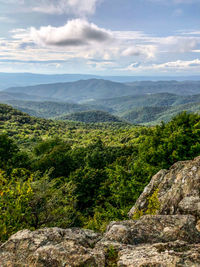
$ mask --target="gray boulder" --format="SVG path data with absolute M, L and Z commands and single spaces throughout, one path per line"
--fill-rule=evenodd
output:
M 116 266 L 125 267 L 179 267 L 183 266 L 188 267 L 200 267 L 200 245 L 198 244 L 193 245 L 189 245 L 183 242 L 174 242 L 172 243 L 159 243 L 151 245 L 148 244 L 125 249 L 119 252 L 118 265 Z
M 196 227 L 196 221 L 194 216 L 190 215 L 146 215 L 135 221 L 132 220 L 128 221 L 117 222 L 113 222 L 109 225 L 106 233 L 105 234 L 106 239 L 132 245 L 145 244 L 150 243 L 148 244 L 163 242 L 170 242 L 178 240 L 183 241 L 190 243 L 196 243 L 200 242 L 200 234 Z
M 12 267 L 17 266 L 42 267 L 47 266 L 51 267 L 68 266 L 104 266 L 105 260 L 104 254 L 100 251 L 93 249 L 96 243 L 101 237 L 100 235 L 89 230 L 77 229 L 76 228 L 72 229 L 45 228 L 36 231 L 22 230 L 11 236 L 9 240 L 2 245 L 0 249 L 0 266 L 5 267 L 9 266 Z
M 169 214 L 191 214 L 195 216 L 199 216 L 200 212 L 200 157 L 198 157 L 193 160 L 189 161 L 178 162 L 173 165 L 169 170 L 162 170 L 157 173 L 146 187 L 132 208 L 129 213 L 129 217 L 131 218 L 137 210 L 141 210 L 146 211 L 148 204 L 148 198 L 151 197 L 155 190 L 158 190 L 158 198 L 160 203 L 160 207 L 156 214 Z

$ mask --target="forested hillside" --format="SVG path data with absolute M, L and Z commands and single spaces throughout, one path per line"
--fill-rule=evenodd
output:
M 0 92 L 0 102 L 12 105 L 14 107 L 33 116 L 44 118 L 58 119 L 59 118 L 77 121 L 82 121 L 87 123 L 96 122 L 116 121 L 113 116 L 119 117 L 119 120 L 125 120 L 134 124 L 153 125 L 161 123 L 161 121 L 168 122 L 173 116 L 178 114 L 183 111 L 200 113 L 199 105 L 200 101 L 200 81 L 144 81 L 129 83 L 123 83 L 100 79 L 90 79 L 88 80 L 81 80 L 72 82 L 45 84 L 41 84 L 32 86 L 20 87 L 12 87 Z M 111 114 L 103 115 L 101 119 L 97 115 L 100 110 Z M 86 110 L 89 113 L 77 114 L 73 114 L 79 112 L 85 112 Z
M 36 86 L 18 87 L 9 88 L 4 92 L 10 92 L 14 93 L 18 92 L 28 94 L 36 95 L 42 97 L 48 97 L 68 102 L 71 101 L 80 102 L 96 99 L 103 98 L 107 98 L 117 96 L 121 96 L 128 95 L 132 94 L 132 87 L 124 84 L 101 79 L 91 79 L 87 80 L 82 80 L 74 82 L 62 83 L 48 84 L 34 85 Z
M 108 122 L 122 122 L 122 118 L 120 121 L 120 118 L 112 115 L 107 112 L 95 110 L 91 110 L 89 111 L 85 111 L 73 113 L 65 116 L 60 117 L 60 119 L 67 120 L 78 121 L 87 123 L 91 123 Z
M 190 159 L 200 154 L 200 115 L 182 113 L 167 123 L 163 123 L 155 127 L 137 127 L 119 123 L 113 123 L 90 124 L 56 121 L 31 117 L 6 105 L 0 105 L 0 221 L 0 233 L 1 241 L 5 240 L 13 233 L 21 229 L 35 229 L 47 226 L 66 227 L 78 226 L 103 231 L 109 221 L 118 219 L 122 220 L 127 218 L 127 213 L 153 175 L 159 170 L 171 166 L 175 161 Z
M 77 112 L 93 110 L 97 109 L 105 111 L 112 112 L 111 108 L 100 105 L 84 104 L 84 105 L 73 103 L 56 102 L 48 101 L 43 102 L 15 100 L 11 100 L 7 101 L 3 101 L 6 103 L 13 106 L 13 107 L 18 109 L 29 114 L 30 115 L 32 115 L 43 118 L 55 118 L 59 116 Z
M 194 103 L 199 103 L 200 101 L 200 94 L 196 95 L 186 96 L 182 96 L 174 94 L 164 93 L 160 93 L 156 94 L 147 94 L 131 96 L 118 97 L 106 99 L 102 99 L 94 101 L 91 101 L 90 104 L 106 106 L 108 106 L 113 109 L 113 112 L 117 113 L 120 115 L 124 112 L 130 111 L 130 109 L 142 107 L 160 107 L 164 106 L 168 107 L 173 106 L 178 106 L 183 104 Z
M 185 95 L 185 96 L 199 94 L 200 92 L 200 81 L 186 81 L 182 82 L 174 81 L 166 81 L 154 82 L 150 81 L 142 82 L 136 82 L 127 84 L 100 79 L 90 79 L 88 80 L 81 80 L 73 82 L 60 83 L 44 84 L 37 85 L 33 86 L 19 87 L 14 87 L 6 89 L 4 92 L 9 93 L 13 93 L 20 92 L 18 93 L 28 94 L 40 97 L 50 98 L 68 102 L 72 101 L 77 102 L 82 102 L 101 99 L 105 99 L 132 95 L 133 96 L 151 94 L 165 93 L 176 94 L 180 96 Z
M 20 110 L 29 114 L 29 115 L 44 118 L 57 118 L 87 122 L 86 123 L 104 121 L 116 121 L 112 115 L 119 117 L 118 120 L 126 120 L 131 123 L 136 124 L 148 124 L 153 125 L 158 124 L 162 121 L 167 122 L 175 115 L 183 111 L 194 112 L 200 112 L 200 95 L 183 96 L 167 93 L 140 95 L 119 97 L 107 99 L 101 99 L 93 101 L 90 101 L 86 104 L 69 103 L 50 101 L 30 101 L 17 99 L 11 100 L 9 97 L 6 101 L 6 97 L 1 98 L 1 95 L 6 94 L 2 92 L 0 95 L 1 102 L 7 103 Z M 105 115 L 99 120 L 97 115 L 99 111 L 105 111 L 111 114 L 101 113 Z M 18 95 L 16 93 L 9 93 L 8 95 L 13 97 Z M 73 113 L 81 112 L 86 111 L 89 113 L 74 114 Z M 19 93 L 18 98 L 24 97 L 24 94 Z

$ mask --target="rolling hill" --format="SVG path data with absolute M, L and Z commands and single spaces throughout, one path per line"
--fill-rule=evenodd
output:
M 150 107 L 161 107 L 166 106 L 166 107 L 182 105 L 183 104 L 191 103 L 200 102 L 200 94 L 198 95 L 187 96 L 183 96 L 167 93 L 157 93 L 159 94 L 155 94 L 135 95 L 131 96 L 119 97 L 107 99 L 102 99 L 90 102 L 91 104 L 96 105 L 101 105 L 106 107 L 107 106 L 113 109 L 113 113 L 119 115 L 119 116 L 123 115 L 124 112 L 128 112 L 133 109 L 135 108 Z
M 198 103 L 191 103 L 182 105 L 172 106 L 158 107 L 160 106 L 151 107 L 153 106 L 136 108 L 124 113 L 121 117 L 130 122 L 130 123 L 137 124 L 154 125 L 158 124 L 162 121 L 166 122 L 170 121 L 171 118 L 184 111 L 191 113 L 189 112 L 191 112 L 200 114 L 200 102 Z
M 98 109 L 99 110 L 105 111 L 112 112 L 112 109 L 108 107 L 109 108 L 99 105 L 84 105 L 72 103 L 69 103 L 55 102 L 49 101 L 41 102 L 29 101 L 12 100 L 8 101 L 4 101 L 8 104 L 13 106 L 13 107 L 30 115 L 45 118 L 54 118 L 59 116 L 77 112 L 92 110 Z
M 105 121 L 113 121 L 117 120 L 110 116 L 118 116 L 118 120 L 122 119 L 130 122 L 134 124 L 153 124 L 160 123 L 160 121 L 168 121 L 175 115 L 185 110 L 189 112 L 198 112 L 200 109 L 199 102 L 200 104 L 200 95 L 182 96 L 166 93 L 162 93 L 158 94 L 140 95 L 132 96 L 128 96 L 106 99 L 101 99 L 94 101 L 89 101 L 88 104 L 65 103 L 61 102 L 43 101 L 45 102 L 34 101 L 14 100 L 2 101 L 11 105 L 21 111 L 33 116 L 44 118 L 67 119 L 76 121 L 93 122 Z M 108 117 L 108 113 L 98 114 L 97 111 L 110 112 Z M 13 94 L 17 96 L 17 93 Z
M 87 123 L 93 123 L 110 122 L 122 122 L 123 120 L 117 117 L 112 115 L 107 112 L 95 110 L 90 110 L 92 111 L 86 111 L 74 113 L 64 116 L 63 116 L 59 119 L 66 120 L 77 121 Z
M 122 117 L 126 120 L 134 124 L 142 124 L 155 121 L 156 120 L 159 118 L 160 114 L 162 114 L 170 108 L 168 107 L 153 107 L 149 106 L 151 107 L 144 107 L 136 108 L 130 111 L 125 113 Z

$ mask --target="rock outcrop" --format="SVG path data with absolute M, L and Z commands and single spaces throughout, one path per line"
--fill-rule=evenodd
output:
M 94 246 L 101 237 L 100 235 L 90 230 L 76 229 L 78 228 L 70 229 L 48 228 L 37 230 L 32 232 L 28 230 L 22 230 L 11 236 L 10 239 L 1 246 L 0 259 L 0 266 L 36 266 L 40 267 L 45 266 L 53 267 L 64 266 L 104 266 L 105 257 L 103 253 L 94 249 Z
M 134 206 L 129 213 L 129 218 L 133 215 L 136 210 L 146 210 L 148 203 L 148 199 L 153 193 L 156 189 L 158 192 L 158 198 L 160 203 L 160 207 L 157 213 L 160 214 L 191 214 L 197 217 L 200 215 L 200 157 L 198 157 L 193 160 L 189 161 L 178 162 L 173 165 L 169 170 L 161 170 L 153 177 L 151 181 L 146 187 Z
M 34 231 L 23 230 L 11 236 L 9 240 L 0 246 L 0 267 L 18 267 L 22 266 L 37 267 L 81 266 L 90 267 L 97 266 L 142 267 L 147 266 L 151 267 L 180 266 L 195 267 L 200 266 L 200 156 L 191 161 L 179 162 L 175 164 L 168 170 L 162 170 L 155 175 L 149 184 L 144 190 L 134 206 L 129 213 L 130 220 L 118 222 L 110 222 L 104 235 L 101 235 L 90 230 L 74 228 L 70 229 L 46 228 Z M 159 206 L 154 215 L 145 215 L 148 208 L 149 200 L 156 190 Z M 133 215 L 139 211 L 144 214 L 138 220 L 133 220 Z

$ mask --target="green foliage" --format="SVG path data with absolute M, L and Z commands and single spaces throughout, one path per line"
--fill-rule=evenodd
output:
M 42 171 L 43 173 L 47 170 L 51 169 L 52 167 L 52 172 L 51 176 L 55 177 L 64 176 L 68 176 L 73 168 L 73 164 L 70 155 L 69 151 L 71 149 L 69 145 L 59 140 L 55 139 L 51 140 L 49 140 L 41 143 L 37 146 L 36 146 L 34 150 L 36 155 L 39 155 L 35 159 L 32 164 L 33 169 Z
M 175 161 L 191 159 L 200 154 L 200 115 L 183 113 L 175 117 L 168 123 L 163 123 L 155 127 L 133 127 L 116 124 L 79 124 L 37 119 L 15 110 L 5 105 L 0 106 L 0 127 L 1 131 L 0 138 L 1 180 L 0 191 L 0 232 L 1 240 L 5 240 L 13 233 L 23 228 L 34 229 L 42 227 L 55 226 L 62 227 L 81 226 L 100 231 L 104 231 L 108 222 L 112 220 L 122 220 L 127 218 L 127 214 L 153 175 L 162 168 L 169 168 Z M 149 203 L 146 211 L 136 211 L 135 219 L 144 214 L 155 214 L 160 205 L 157 196 L 158 192 L 156 190 L 149 199 Z
M 87 218 L 84 223 L 84 228 L 90 229 L 94 231 L 99 231 L 103 233 L 104 232 L 105 232 L 107 226 L 110 220 L 108 219 L 110 219 L 107 213 L 101 208 L 98 207 L 94 209 L 94 213 L 92 217 Z
M 153 215 L 157 215 L 156 214 L 160 207 L 160 203 L 158 197 L 158 192 L 159 192 L 157 188 L 149 198 L 148 196 L 148 202 L 147 211 L 146 209 L 145 214 Z
M 134 212 L 133 217 L 132 215 L 132 220 L 137 220 L 142 216 L 144 215 L 144 211 L 137 208 Z
M 0 227 L 0 236 L 2 241 L 6 240 L 9 236 L 17 231 L 27 227 L 32 220 L 32 216 L 31 209 L 29 205 L 29 202 L 33 195 L 33 192 L 31 187 L 32 177 L 30 177 L 25 181 L 20 180 L 16 179 L 8 179 L 4 173 L 0 170 Z
M 76 209 L 76 198 L 74 194 L 74 186 L 70 183 L 63 183 L 61 186 L 60 183 L 57 179 L 51 180 L 47 174 L 32 183 L 33 196 L 29 202 L 29 206 L 31 207 L 32 219 L 30 226 L 36 229 L 42 227 L 51 227 L 55 226 L 65 228 L 70 227 L 74 225 L 79 223 L 79 215 Z
M 160 206 L 160 203 L 158 197 L 158 191 L 159 193 L 158 189 L 156 189 L 151 196 L 147 198 L 148 202 L 147 208 L 146 210 L 144 209 L 141 210 L 137 208 L 136 209 L 132 217 L 133 220 L 136 220 L 140 218 L 141 216 L 146 215 L 156 215 L 158 210 L 159 210 Z
M 80 216 L 76 209 L 76 200 L 74 194 L 74 186 L 70 183 L 65 183 L 60 186 L 58 181 L 55 178 L 52 182 L 47 174 L 40 178 L 33 177 L 33 175 L 27 177 L 28 173 L 24 170 L 13 170 L 11 177 L 6 177 L 5 172 L 0 172 L 0 236 L 2 241 L 6 240 L 9 236 L 17 231 L 25 228 L 32 229 L 36 229 L 42 227 L 49 227 L 54 226 L 66 228 L 74 225 L 75 224 L 79 224 Z
M 117 267 L 118 255 L 118 253 L 116 249 L 111 245 L 112 246 L 110 246 L 104 250 L 107 250 L 105 251 L 106 253 L 106 266 L 109 267 Z
M 5 169 L 8 164 L 12 161 L 15 154 L 19 151 L 17 146 L 14 144 L 13 140 L 12 140 L 5 134 L 0 134 L 0 168 L 1 168 Z
M 20 150 L 14 142 L 13 139 L 9 138 L 7 134 L 0 134 L 0 168 L 7 171 L 8 173 L 14 167 L 27 167 L 29 163 L 29 161 L 27 153 L 23 152 L 20 151 Z

